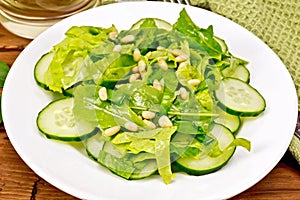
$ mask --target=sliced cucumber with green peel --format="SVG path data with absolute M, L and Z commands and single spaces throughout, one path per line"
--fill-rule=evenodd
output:
M 218 42 L 221 47 L 223 53 L 224 51 L 224 53 L 228 51 L 228 47 L 224 40 L 216 36 L 212 37 Z
M 48 69 L 49 66 L 52 61 L 54 54 L 53 52 L 49 52 L 41 56 L 34 69 L 34 78 L 38 85 L 46 90 L 50 90 L 51 91 L 48 84 L 45 81 L 45 77 L 44 79 L 45 74 Z M 73 91 L 75 87 L 81 84 L 82 84 L 82 82 L 78 82 L 74 84 L 67 88 L 62 88 L 62 93 L 64 96 L 71 97 L 73 96 Z M 89 82 L 87 81 L 86 81 L 87 83 Z
M 220 115 L 213 121 L 216 123 L 221 124 L 228 128 L 233 134 L 236 134 L 241 126 L 241 120 L 239 116 L 230 114 L 226 112 L 220 108 L 217 108 L 217 113 Z
M 171 24 L 164 20 L 157 18 L 143 18 L 141 19 L 134 24 L 132 26 L 130 29 L 131 30 L 139 29 L 142 24 L 147 20 L 150 21 L 148 20 L 153 20 L 153 21 L 159 29 L 160 28 L 165 29 L 169 31 L 172 30 L 173 26 Z
M 47 84 L 45 83 L 44 76 L 53 58 L 54 54 L 55 53 L 50 52 L 45 54 L 44 54 L 39 60 L 35 66 L 34 71 L 34 75 L 35 81 L 36 81 L 38 85 L 47 90 L 49 90 L 49 88 Z
M 250 81 L 250 73 L 248 69 L 243 65 L 239 65 L 233 68 L 235 69 L 230 68 L 232 67 L 228 67 L 222 70 L 221 72 L 224 77 L 228 77 L 235 78 L 239 79 L 247 83 L 251 82 Z
M 106 141 L 103 146 L 102 150 L 100 150 L 98 158 L 98 162 L 102 165 L 105 166 L 111 170 L 115 174 L 125 178 L 133 180 L 146 178 L 157 172 L 157 167 L 156 160 L 154 159 L 148 159 L 138 162 L 132 162 L 131 157 L 127 157 L 126 154 L 125 150 L 110 142 L 111 141 Z
M 221 82 L 219 88 L 215 91 L 215 95 L 218 101 L 218 105 L 224 110 L 229 113 L 234 115 L 245 116 L 256 116 L 263 112 L 266 108 L 266 104 L 265 100 L 261 94 L 254 88 L 250 85 L 238 79 L 234 78 L 224 78 Z
M 177 167 L 188 174 L 193 175 L 202 175 L 214 172 L 223 167 L 229 160 L 233 154 L 235 150 L 235 147 L 230 148 L 226 149 L 234 140 L 235 139 L 233 135 L 228 128 L 218 124 L 215 124 L 214 127 L 211 132 L 213 136 L 217 139 L 219 148 L 221 151 L 225 150 L 221 154 L 217 156 L 213 156 L 207 155 L 203 158 L 198 159 L 192 157 L 180 158 L 174 163 L 176 167 Z
M 151 160 L 146 160 L 142 162 L 135 164 L 138 168 L 139 169 L 135 169 L 133 173 L 131 175 L 129 179 L 133 180 L 142 179 L 150 176 L 156 173 L 158 169 L 157 168 L 157 164 L 155 159 L 149 159 Z
M 135 169 L 132 162 L 128 160 L 128 159 L 124 157 L 126 153 L 124 149 L 120 148 L 109 141 L 106 141 L 103 146 L 102 150 L 99 153 L 97 161 L 103 166 L 107 168 L 112 172 L 117 175 L 126 179 L 130 179 L 130 176 L 134 173 Z
M 85 143 L 86 147 L 86 151 L 87 153 L 92 159 L 97 160 L 98 158 L 99 153 L 102 149 L 105 142 L 104 138 L 103 137 L 100 133 L 97 134 L 87 139 Z
M 100 130 L 86 122 L 81 121 L 78 119 L 75 120 L 73 113 L 73 108 L 74 102 L 73 98 L 64 98 L 62 99 L 56 100 L 52 102 L 42 109 L 39 113 L 37 119 L 37 125 L 39 130 L 48 138 L 53 139 L 64 141 L 80 141 L 88 138 L 97 133 Z

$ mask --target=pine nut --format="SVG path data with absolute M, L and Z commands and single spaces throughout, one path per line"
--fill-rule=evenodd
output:
M 114 135 L 120 131 L 121 127 L 119 126 L 116 126 L 109 128 L 104 131 L 104 133 L 106 136 L 110 136 Z
M 137 131 L 138 130 L 138 126 L 134 123 L 129 121 L 125 123 L 124 126 L 127 130 L 132 131 Z
M 105 101 L 107 100 L 108 96 L 107 95 L 107 91 L 106 87 L 101 87 L 98 92 L 98 93 L 100 100 Z
M 167 71 L 168 69 L 168 65 L 165 60 L 161 59 L 158 60 L 158 65 L 163 71 Z
M 139 72 L 144 72 L 146 69 L 146 64 L 144 60 L 140 60 L 138 63 L 138 66 Z
M 187 66 L 188 64 L 188 62 L 181 62 L 178 67 L 181 68 L 183 68 Z
M 113 49 L 114 52 L 121 52 L 122 48 L 122 46 L 118 44 L 119 45 L 115 45 Z
M 188 94 L 187 90 L 183 87 L 182 86 L 179 90 L 179 95 L 182 100 L 186 100 L 188 98 Z
M 183 53 L 183 54 L 180 55 L 175 58 L 175 61 L 178 62 L 183 62 L 187 60 L 188 59 L 188 55 Z
M 138 66 L 132 68 L 132 73 L 138 73 L 139 71 L 139 70 Z
M 120 42 L 124 44 L 128 43 L 133 42 L 135 38 L 134 39 L 134 35 L 128 35 L 124 36 L 124 37 L 120 39 Z
M 146 53 L 148 54 L 144 55 L 148 58 L 150 58 L 152 54 L 152 52 L 150 51 Z
M 140 74 L 142 79 L 146 76 L 147 72 L 145 71 L 141 71 Z
M 160 82 L 161 85 L 164 86 L 164 79 L 161 79 Z
M 157 50 L 165 50 L 165 48 L 161 46 L 159 46 L 158 45 Z
M 120 89 L 118 88 L 122 87 L 123 84 L 116 84 L 115 87 L 116 89 Z
M 140 76 L 140 74 L 136 73 L 135 74 L 131 74 L 129 78 L 129 83 L 130 83 L 137 80 Z
M 185 54 L 179 49 L 174 49 L 173 51 L 172 49 L 172 54 L 175 56 L 180 56 L 178 55 Z
M 110 32 L 108 37 L 113 40 L 115 40 L 118 35 L 118 33 L 114 31 Z
M 144 122 L 149 128 L 154 129 L 156 128 L 156 125 L 151 121 L 145 119 L 143 120 Z
M 142 113 L 142 117 L 145 119 L 151 119 L 155 118 L 156 114 L 154 112 L 148 111 L 143 111 Z
M 162 91 L 162 86 L 160 82 L 156 79 L 153 81 L 153 87 L 158 90 L 161 91 Z
M 198 79 L 192 79 L 188 81 L 188 84 L 192 86 L 196 86 L 200 84 L 201 81 Z
M 163 127 L 168 127 L 173 126 L 172 122 L 170 120 L 167 116 L 164 115 L 160 117 L 158 121 L 159 126 L 165 128 Z
M 138 62 L 139 61 L 141 57 L 141 53 L 139 49 L 136 48 L 133 53 L 133 58 L 135 62 Z

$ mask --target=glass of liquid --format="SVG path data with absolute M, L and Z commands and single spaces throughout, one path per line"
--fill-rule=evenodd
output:
M 46 29 L 54 24 L 59 21 L 65 18 L 80 12 L 97 6 L 100 4 L 100 0 L 0 0 L 0 21 L 3 26 L 4 27 L 11 32 L 19 36 L 30 39 L 34 38 Z

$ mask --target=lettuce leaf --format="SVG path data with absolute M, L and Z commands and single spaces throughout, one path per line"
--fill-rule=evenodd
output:
M 86 26 L 79 26 L 81 27 L 74 26 L 69 29 L 66 33 L 66 38 L 56 45 L 55 45 L 51 51 L 55 54 L 52 61 L 50 64 L 48 69 L 45 74 L 45 82 L 51 90 L 62 93 L 62 89 L 66 89 L 80 80 L 80 73 L 82 68 L 86 65 L 85 62 L 88 62 L 92 59 L 88 56 L 88 52 L 97 47 L 103 42 L 108 40 L 108 34 L 113 31 L 117 31 L 115 27 L 105 28 Z
M 155 155 L 156 163 L 157 161 L 158 171 L 162 178 L 165 184 L 169 184 L 175 176 L 172 174 L 171 165 L 170 150 L 170 146 L 171 136 L 176 132 L 177 128 L 176 126 L 171 126 L 173 127 L 160 128 L 152 130 L 147 131 L 135 132 L 126 132 L 120 133 L 114 137 L 111 142 L 115 144 L 127 143 L 131 143 L 127 147 L 127 150 L 131 150 L 133 149 L 139 152 L 145 152 L 150 153 Z M 126 149 L 126 146 L 122 146 L 125 147 Z

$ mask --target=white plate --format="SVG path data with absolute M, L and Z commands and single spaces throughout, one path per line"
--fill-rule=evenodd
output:
M 160 199 L 171 200 L 182 199 L 225 199 L 242 192 L 255 184 L 268 174 L 279 161 L 287 149 L 293 135 L 297 118 L 297 98 L 295 88 L 290 75 L 281 61 L 270 49 L 267 45 L 245 29 L 227 19 L 208 11 L 194 7 L 186 6 L 187 11 L 195 23 L 201 27 L 214 26 L 215 34 L 227 42 L 230 50 L 233 54 L 249 61 L 249 68 L 251 72 L 251 84 L 260 91 L 265 98 L 267 103 L 266 111 L 260 117 L 245 123 L 239 136 L 247 138 L 252 141 L 252 149 L 250 153 L 240 147 L 226 166 L 217 172 L 203 176 L 191 176 L 179 174 L 171 184 L 165 185 L 159 176 L 137 181 L 127 181 L 109 172 L 71 146 L 46 139 L 38 132 L 35 121 L 38 112 L 51 100 L 51 96 L 37 85 L 34 80 L 33 73 L 34 65 L 40 57 L 63 38 L 66 30 L 73 25 L 91 25 L 107 27 L 114 23 L 119 30 L 128 28 L 141 17 L 158 17 L 174 24 L 183 6 L 182 5 L 157 2 L 129 2 L 102 6 L 79 14 L 62 21 L 50 28 L 29 44 L 16 60 L 8 76 L 4 87 L 2 105 L 4 122 L 7 133 L 15 149 L 30 168 L 44 179 L 58 188 L 81 199 Z

